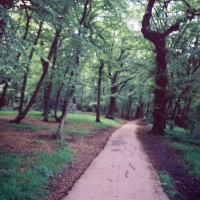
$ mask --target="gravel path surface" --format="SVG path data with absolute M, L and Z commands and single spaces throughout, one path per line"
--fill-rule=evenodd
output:
M 68 195 L 62 199 L 65 200 L 170 200 L 167 196 L 163 191 L 162 187 L 157 174 L 153 168 L 138 139 L 137 140 L 136 131 L 137 127 L 136 122 L 138 121 L 133 121 L 124 125 L 120 128 L 114 132 L 108 141 L 105 147 L 100 153 L 93 161 L 84 173 L 68 193 Z

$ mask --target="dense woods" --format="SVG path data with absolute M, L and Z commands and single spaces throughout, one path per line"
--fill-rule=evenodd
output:
M 100 113 L 104 113 L 106 118 L 114 119 L 116 113 L 127 119 L 147 117 L 153 124 L 151 134 L 160 135 L 165 134 L 165 128 L 167 124 L 180 126 L 193 131 L 199 129 L 199 122 L 200 116 L 198 111 L 200 106 L 199 95 L 200 42 L 199 37 L 200 27 L 199 23 L 200 11 L 198 0 L 186 1 L 158 1 L 152 0 L 147 1 L 109 0 L 104 1 L 92 0 L 69 1 L 57 0 L 23 0 L 19 1 L 11 0 L 6 0 L 0 2 L 0 87 L 1 91 L 0 104 L 1 109 L 6 105 L 12 106 L 19 111 L 12 123 L 19 123 L 24 119 L 30 109 L 40 110 L 44 116 L 43 121 L 48 122 L 50 113 L 54 115 L 55 121 L 59 123 L 58 129 L 52 137 L 60 140 L 63 125 L 68 112 L 80 112 L 89 111 L 96 112 L 96 122 L 101 122 Z

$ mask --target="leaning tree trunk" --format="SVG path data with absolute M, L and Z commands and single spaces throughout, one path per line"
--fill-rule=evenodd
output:
M 28 76 L 29 72 L 29 66 L 27 66 L 24 73 L 22 86 L 21 89 L 21 94 L 19 107 L 18 112 L 19 110 L 19 114 L 20 116 L 23 111 L 23 106 L 24 102 L 25 94 L 27 83 Z M 38 29 L 36 37 L 34 41 L 34 46 L 38 45 L 37 44 L 42 31 L 43 22 L 41 21 Z M 28 16 L 27 19 L 26 27 L 26 31 L 23 37 L 24 41 L 26 38 L 28 33 L 30 18 L 30 16 Z M 36 48 L 32 48 L 30 53 L 29 58 L 30 62 L 32 60 L 35 49 Z M 20 55 L 19 53 L 18 57 L 18 59 Z
M 21 120 L 24 119 L 24 118 L 27 114 L 30 109 L 35 102 L 35 100 L 39 91 L 40 88 L 44 80 L 47 73 L 48 73 L 49 64 L 50 63 L 46 61 L 42 59 L 41 58 L 43 68 L 43 72 L 38 83 L 34 92 L 28 104 L 24 110 L 20 113 L 18 115 L 15 119 L 10 122 L 16 123 L 20 123 Z M 50 60 L 54 52 L 56 47 L 57 47 L 58 37 L 59 39 L 59 35 L 56 31 L 54 38 L 54 39 L 51 46 L 48 57 L 48 60 Z
M 54 50 L 53 55 L 53 60 L 52 67 L 51 71 L 50 80 L 44 90 L 44 103 L 45 101 L 44 108 L 44 114 L 43 112 L 44 117 L 43 121 L 48 122 L 49 115 L 50 111 L 50 101 L 52 90 L 54 74 L 54 72 L 57 60 L 57 51 L 58 39 L 60 36 L 61 31 L 61 27 L 56 31 L 57 39 Z M 61 46 L 61 43 L 60 44 Z
M 24 118 L 30 109 L 33 104 L 35 103 L 35 99 L 39 90 L 46 75 L 48 70 L 48 66 L 49 64 L 48 62 L 44 62 L 47 63 L 43 65 L 43 72 L 39 81 L 33 94 L 28 104 L 24 110 L 22 111 L 24 112 L 19 113 L 17 117 L 13 120 L 10 122 L 16 123 L 20 123 L 21 120 L 24 119 Z
M 98 92 L 97 103 L 96 118 L 96 122 L 102 122 L 100 121 L 101 107 L 101 87 L 102 77 L 102 73 L 104 65 L 104 64 L 101 60 L 101 63 L 99 68 L 99 72 L 98 76 L 99 74 L 98 81 Z
M 171 26 L 165 31 L 163 32 L 164 33 L 151 30 L 150 21 L 152 17 L 152 11 L 155 1 L 156 0 L 149 0 L 147 8 L 142 21 L 142 28 L 141 30 L 143 34 L 143 36 L 154 44 L 156 52 L 156 77 L 155 83 L 156 85 L 154 91 L 154 109 L 153 113 L 154 121 L 153 126 L 150 132 L 152 134 L 157 135 L 161 135 L 165 134 L 165 130 L 164 132 L 165 127 L 166 107 L 166 87 L 168 82 L 167 71 L 167 67 L 166 56 L 167 52 L 166 47 L 166 41 L 165 41 L 167 36 L 174 31 L 176 31 L 179 29 L 179 25 L 180 21 Z
M 64 102 L 64 106 L 63 109 L 64 107 L 62 114 L 58 128 L 56 132 L 56 134 L 55 132 L 52 136 L 52 138 L 58 140 L 62 139 L 62 136 L 61 135 L 65 121 L 65 119 L 68 113 L 69 104 L 72 97 L 75 91 L 75 86 L 72 86 L 72 88 L 70 92 L 68 93 L 70 94 L 66 94 L 66 97 Z

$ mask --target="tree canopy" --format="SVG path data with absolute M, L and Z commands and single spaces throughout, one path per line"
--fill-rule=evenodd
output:
M 200 49 L 199 33 L 200 7 L 199 0 L 185 1 L 173 1 L 137 0 L 133 1 L 125 0 L 108 0 L 104 1 L 92 0 L 70 0 L 66 1 L 60 0 L 23 0 L 19 1 L 11 0 L 6 0 L 0 2 L 0 87 L 1 91 L 0 104 L 1 109 L 6 105 L 10 105 L 18 110 L 18 114 L 12 122 L 20 123 L 30 109 L 41 110 L 44 116 L 43 121 L 48 121 L 51 112 L 56 120 L 60 124 L 57 131 L 53 136 L 57 139 L 61 138 L 62 127 L 67 113 L 77 111 L 81 112 L 88 111 L 97 113 L 96 121 L 100 122 L 100 114 L 104 113 L 107 118 L 114 119 L 116 113 L 127 119 L 139 118 L 152 115 L 153 121 L 152 134 L 160 135 L 165 133 L 164 128 L 169 121 L 189 129 L 188 123 L 197 125 L 200 117 L 197 111 L 200 106 L 199 98 L 199 77 L 200 59 L 199 55 Z

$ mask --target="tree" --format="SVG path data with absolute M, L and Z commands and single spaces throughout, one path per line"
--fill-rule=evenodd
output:
M 155 48 L 156 56 L 156 72 L 155 83 L 156 85 L 154 91 L 154 109 L 153 113 L 154 121 L 153 126 L 150 133 L 157 135 L 162 135 L 166 132 L 164 131 L 165 127 L 166 107 L 167 100 L 166 95 L 166 89 L 168 81 L 167 70 L 167 62 L 166 57 L 167 53 L 166 42 L 166 38 L 172 33 L 179 30 L 181 23 L 184 23 L 184 20 L 192 20 L 195 15 L 188 4 L 184 1 L 183 6 L 185 6 L 185 10 L 181 14 L 185 13 L 186 17 L 179 18 L 175 20 L 174 19 L 170 21 L 167 12 L 168 7 L 170 9 L 176 6 L 171 1 L 167 2 L 158 2 L 159 6 L 159 10 L 157 13 L 157 8 L 155 8 L 156 14 L 161 18 L 164 14 L 166 21 L 163 20 L 163 22 L 168 28 L 158 27 L 156 31 L 154 26 L 153 29 L 150 21 L 152 18 L 152 11 L 156 0 L 149 0 L 142 22 L 142 27 L 141 31 L 142 31 L 144 37 L 154 44 Z

